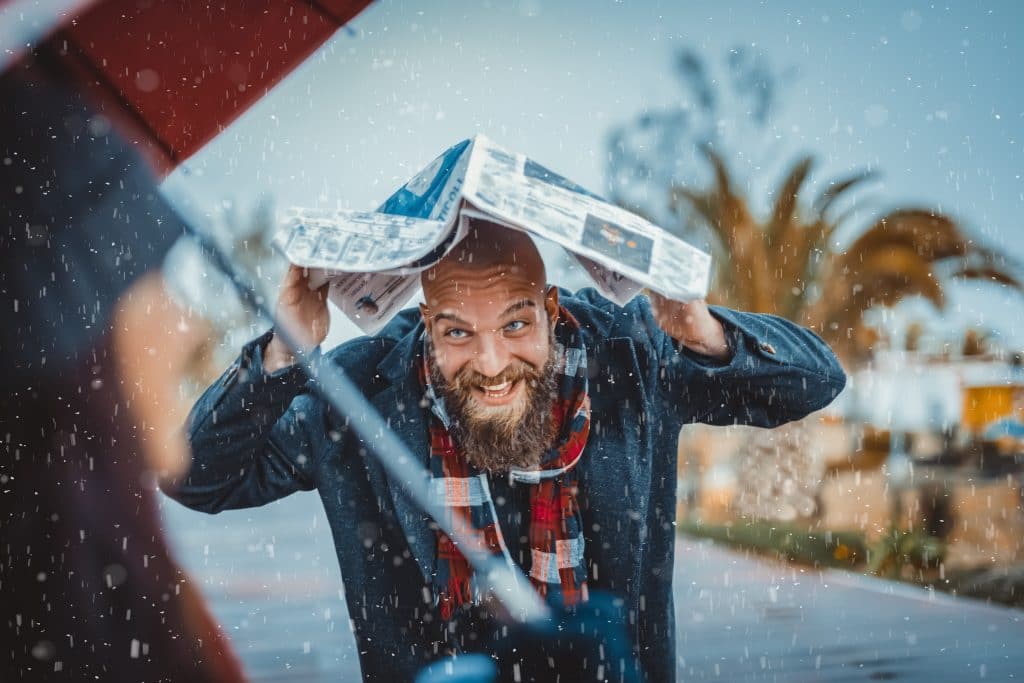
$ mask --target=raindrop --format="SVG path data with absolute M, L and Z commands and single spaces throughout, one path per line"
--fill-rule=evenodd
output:
M 159 86 L 160 82 L 160 78 L 155 70 L 146 68 L 139 71 L 136 76 L 135 81 L 136 87 L 143 92 L 154 92 Z
M 50 661 L 54 656 L 56 651 L 53 642 L 46 640 L 42 640 L 34 645 L 31 651 L 32 656 L 39 661 Z
M 910 33 L 916 31 L 921 27 L 923 20 L 921 14 L 913 10 L 908 10 L 903 12 L 900 19 L 900 23 L 903 29 Z
M 885 106 L 876 103 L 871 105 L 865 110 L 864 115 L 866 121 L 870 126 L 877 127 L 884 125 L 888 121 L 889 111 Z
M 111 128 L 111 124 L 108 118 L 98 114 L 91 117 L 88 123 L 89 132 L 94 138 L 105 137 L 110 133 Z
M 127 570 L 122 565 L 114 563 L 104 568 L 103 575 L 106 583 L 108 587 L 115 587 L 121 585 L 127 578 Z

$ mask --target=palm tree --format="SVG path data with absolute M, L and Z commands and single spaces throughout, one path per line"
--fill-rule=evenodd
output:
M 703 149 L 714 170 L 715 182 L 707 191 L 674 185 L 669 193 L 672 212 L 685 219 L 694 213 L 710 232 L 718 266 L 709 298 L 715 302 L 751 311 L 776 314 L 813 328 L 831 345 L 846 363 L 864 360 L 870 352 L 871 331 L 864 325 L 863 314 L 875 306 L 890 306 L 910 296 L 923 296 L 941 310 L 946 300 L 943 284 L 952 279 L 986 280 L 1021 288 L 1020 282 L 1009 271 L 1002 257 L 971 239 L 954 219 L 930 210 L 913 208 L 897 209 L 880 218 L 843 251 L 835 250 L 833 242 L 837 229 L 845 224 L 850 212 L 834 215 L 835 202 L 874 174 L 866 171 L 834 181 L 810 203 L 802 201 L 801 191 L 813 165 L 813 157 L 805 156 L 792 165 L 779 189 L 770 216 L 764 221 L 754 216 L 746 199 L 738 192 L 724 160 L 707 145 Z
M 703 192 L 677 185 L 670 190 L 670 207 L 686 226 L 693 214 L 708 228 L 718 267 L 708 299 L 737 308 L 779 315 L 814 329 L 828 342 L 847 366 L 868 359 L 877 336 L 864 322 L 864 313 L 877 306 L 891 306 L 905 298 L 922 295 L 940 309 L 946 304 L 943 283 L 953 278 L 989 280 L 1021 288 L 999 256 L 970 239 L 953 218 L 924 209 L 895 209 L 877 220 L 843 251 L 833 247 L 837 230 L 845 225 L 850 213 L 835 213 L 836 201 L 873 176 L 870 172 L 857 173 L 833 182 L 809 203 L 800 195 L 813 165 L 812 157 L 799 158 L 784 177 L 767 220 L 757 219 L 736 187 L 722 158 L 707 145 L 703 150 L 713 168 L 715 181 Z M 798 421 L 776 430 L 754 433 L 735 459 L 740 482 L 735 508 L 740 514 L 757 518 L 789 520 L 814 516 L 822 463 L 811 455 L 812 433 L 808 421 Z
M 758 217 L 723 159 L 721 149 L 738 149 L 755 165 L 780 154 L 768 127 L 778 106 L 789 99 L 780 93 L 793 79 L 793 69 L 776 69 L 764 54 L 740 47 L 729 51 L 725 60 L 707 60 L 691 49 L 680 52 L 675 67 L 685 94 L 679 103 L 645 110 L 630 123 L 611 128 L 608 139 L 608 190 L 613 201 L 692 241 L 695 228 L 706 227 L 716 269 L 709 300 L 737 308 L 780 315 L 818 331 L 848 368 L 868 358 L 880 334 L 864 321 L 864 313 L 876 307 L 889 307 L 908 297 L 923 296 L 941 310 L 946 302 L 945 284 L 956 278 L 992 281 L 1022 288 L 998 254 L 975 243 L 954 219 L 927 209 L 903 208 L 886 213 L 841 250 L 835 247 L 837 237 L 848 235 L 852 213 L 842 211 L 843 201 L 875 175 L 867 171 L 836 179 L 811 198 L 805 184 L 815 163 L 810 155 L 795 160 L 778 187 L 770 213 Z M 808 421 L 799 421 L 775 430 L 754 430 L 735 460 L 740 486 L 734 509 L 744 515 L 788 520 L 813 517 L 822 464 L 811 452 L 817 441 Z M 709 183 L 679 180 L 693 177 L 694 166 L 689 154 L 701 149 L 714 175 Z M 722 119 L 736 123 L 732 128 L 719 126 Z

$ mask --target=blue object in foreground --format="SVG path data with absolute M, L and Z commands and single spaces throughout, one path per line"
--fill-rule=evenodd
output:
M 492 683 L 497 680 L 498 672 L 497 666 L 493 659 L 483 654 L 469 654 L 438 661 L 423 669 L 417 676 L 414 683 L 488 683 Z
M 630 647 L 630 640 L 627 635 L 623 601 L 607 594 L 591 593 L 588 602 L 567 610 L 556 604 L 551 605 L 553 612 L 549 618 L 537 619 L 524 624 L 508 623 L 502 630 L 507 630 L 507 635 L 494 642 L 481 644 L 492 654 L 465 654 L 434 663 L 422 670 L 416 679 L 416 683 L 525 683 L 555 680 L 580 680 L 613 681 L 617 683 L 642 683 L 644 679 L 640 665 Z

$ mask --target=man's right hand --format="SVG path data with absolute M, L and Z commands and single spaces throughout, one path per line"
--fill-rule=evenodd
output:
M 282 283 L 276 306 L 275 316 L 279 325 L 284 327 L 302 352 L 307 352 L 321 344 L 327 336 L 330 321 L 327 303 L 328 284 L 312 291 L 308 285 L 308 270 L 291 264 Z M 275 333 L 265 350 L 263 362 L 265 372 L 270 373 L 293 364 L 295 360 L 293 350 Z

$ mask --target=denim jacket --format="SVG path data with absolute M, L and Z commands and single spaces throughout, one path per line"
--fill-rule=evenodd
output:
M 588 288 L 573 295 L 564 291 L 560 301 L 581 323 L 588 356 L 592 429 L 580 468 L 580 494 L 590 589 L 618 595 L 623 601 L 634 649 L 649 681 L 675 680 L 675 639 L 672 589 L 678 434 L 684 423 L 741 424 L 770 427 L 793 421 L 827 405 L 845 385 L 845 376 L 829 348 L 814 334 L 781 318 L 712 307 L 712 314 L 723 323 L 732 352 L 730 361 L 718 362 L 683 349 L 657 326 L 646 297 L 638 297 L 622 308 Z M 364 680 L 412 680 L 417 670 L 447 650 L 449 634 L 433 612 L 430 579 L 435 559 L 435 532 L 398 483 L 387 476 L 347 424 L 359 415 L 339 415 L 307 388 L 308 378 L 295 366 L 267 375 L 262 369 L 262 350 L 271 337 L 270 332 L 246 345 L 238 359 L 200 399 L 190 415 L 189 434 L 195 460 L 187 477 L 171 495 L 191 508 L 208 512 L 263 505 L 299 490 L 318 490 L 334 537 Z M 361 389 L 367 399 L 426 466 L 428 452 L 427 414 L 414 360 L 423 327 L 416 310 L 402 312 L 377 335 L 345 342 L 327 354 Z

